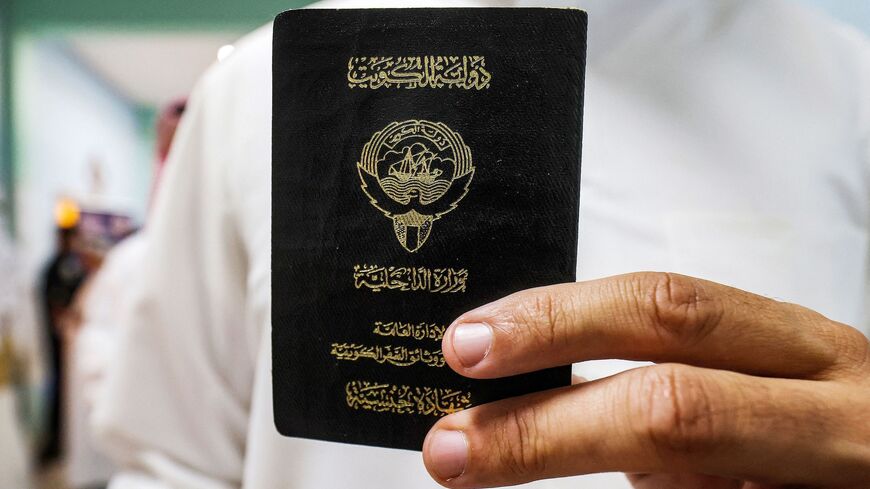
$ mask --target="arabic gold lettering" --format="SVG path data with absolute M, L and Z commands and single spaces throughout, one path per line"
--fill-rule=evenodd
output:
M 377 89 L 384 88 L 415 89 L 424 88 L 453 88 L 469 90 L 489 89 L 492 76 L 485 66 L 485 57 L 480 55 L 446 56 L 430 55 L 428 56 L 366 56 L 349 58 L 347 78 L 349 88 Z
M 458 293 L 465 292 L 467 288 L 468 269 L 441 268 L 431 269 L 427 267 L 385 267 L 364 264 L 354 266 L 354 285 L 356 289 L 369 289 L 376 293 L 382 290 L 415 291 L 427 291 L 433 293 Z
M 376 321 L 374 325 L 373 333 L 380 336 L 407 338 L 412 338 L 416 340 L 422 340 L 426 339 L 439 341 L 442 339 L 447 327 L 446 325 L 422 322 L 420 323 L 395 322 L 386 322 Z
M 453 389 L 426 387 L 415 387 L 355 380 L 347 383 L 345 389 L 347 405 L 353 409 L 402 414 L 419 414 L 440 417 L 462 410 L 470 406 L 472 397 L 469 393 Z
M 397 345 L 364 345 L 352 343 L 332 343 L 330 353 L 334 357 L 339 360 L 350 361 L 357 361 L 361 359 L 369 359 L 380 364 L 389 364 L 402 367 L 420 364 L 440 368 L 446 364 L 441 350 L 430 350 L 418 347 L 409 347 Z

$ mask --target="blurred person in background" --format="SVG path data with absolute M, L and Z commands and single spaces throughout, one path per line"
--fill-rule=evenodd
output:
M 63 356 L 63 327 L 66 322 L 68 313 L 76 293 L 86 277 L 86 269 L 84 261 L 76 246 L 77 226 L 80 214 L 77 204 L 69 199 L 65 198 L 56 203 L 55 214 L 57 229 L 57 241 L 55 254 L 50 260 L 42 275 L 41 282 L 44 327 L 48 342 L 46 346 L 50 369 L 49 386 L 46 395 L 47 424 L 44 443 L 39 458 L 41 464 L 46 465 L 57 461 L 62 455 L 64 388 L 65 375 Z
M 143 229 L 122 240 L 105 255 L 98 270 L 89 277 L 78 293 L 73 305 L 75 321 L 70 326 L 70 376 L 66 478 L 72 488 L 104 487 L 115 470 L 114 465 L 92 437 L 89 427 L 89 420 L 95 399 L 99 396 L 106 373 L 110 370 L 119 332 L 123 325 L 120 315 L 128 298 L 129 284 L 135 281 L 147 264 L 143 259 L 147 231 Z M 152 200 L 156 193 L 172 140 L 186 104 L 185 99 L 168 104 L 159 115 L 156 125 L 157 136 L 152 191 Z
M 161 113 L 156 124 L 156 156 L 154 174 L 152 180 L 151 203 L 155 202 L 157 190 L 162 180 L 163 173 L 176 132 L 182 116 L 186 108 L 187 98 L 177 100 L 167 105 Z
M 870 205 L 869 47 L 862 36 L 796 5 L 778 0 L 691 1 L 589 0 L 578 5 L 590 11 L 578 280 L 585 280 L 641 270 L 667 270 L 699 276 L 808 306 L 844 323 L 864 327 Z M 94 415 L 97 431 L 126 470 L 113 480 L 113 488 L 237 488 L 435 487 L 417 453 L 281 437 L 273 425 L 270 339 L 270 271 L 271 31 L 267 26 L 238 43 L 234 54 L 206 74 L 196 88 L 170 158 L 173 162 L 150 222 L 144 260 L 148 264 L 127 307 L 119 351 Z M 854 461 L 842 478 L 867 470 L 860 445 L 848 441 L 866 428 L 859 413 L 868 411 L 867 389 L 821 389 L 783 402 L 839 402 L 841 417 L 827 410 L 781 411 L 794 428 L 769 432 L 760 424 L 758 436 L 785 440 L 816 439 L 797 429 L 820 430 L 836 424 L 843 450 L 807 451 L 784 463 L 764 464 L 765 457 L 780 457 L 778 451 L 760 455 L 752 472 L 738 465 L 749 446 L 731 447 L 730 480 L 695 477 L 691 465 L 646 465 L 677 476 L 634 478 L 637 487 L 741 487 L 744 473 L 774 482 L 812 466 L 834 480 L 845 458 Z M 474 446 L 473 456 L 494 455 L 488 467 L 475 458 L 464 480 L 463 442 L 437 451 L 428 440 L 424 455 L 438 482 L 459 487 L 521 482 L 544 477 L 633 469 L 634 458 L 595 457 L 595 448 L 652 445 L 639 438 L 632 446 L 624 430 L 589 431 L 588 451 L 557 445 L 551 450 L 584 465 L 553 465 L 562 472 L 548 473 L 509 450 L 537 444 L 493 417 L 493 426 L 503 426 L 501 445 Z M 642 384 L 608 404 L 551 413 L 568 432 L 576 433 L 586 417 L 601 427 L 624 424 L 623 399 L 640 401 L 658 392 L 655 384 Z M 589 477 L 539 481 L 533 487 L 598 488 L 628 487 L 629 482 L 617 473 Z M 803 321 L 817 317 L 808 313 L 781 324 L 835 352 L 840 343 L 819 336 Z M 606 361 L 579 364 L 574 370 L 592 379 L 638 365 Z M 319 2 L 320 7 L 432 6 L 418 2 Z M 444 418 L 440 426 L 462 419 L 470 433 L 485 428 L 487 419 L 479 416 L 480 427 L 460 413 Z M 768 316 L 743 294 L 740 313 L 762 321 Z M 767 357 L 768 346 L 757 342 L 737 356 Z M 769 333 L 771 349 L 780 341 L 796 347 L 799 364 L 802 343 Z M 585 392 L 603 384 L 592 382 L 569 392 Z M 484 2 L 448 2 L 452 6 L 483 6 Z M 862 344 L 854 335 L 844 334 L 855 350 Z M 501 404 L 508 415 L 517 405 Z M 454 477 L 442 472 L 445 460 Z M 553 357 L 542 348 L 537 358 Z

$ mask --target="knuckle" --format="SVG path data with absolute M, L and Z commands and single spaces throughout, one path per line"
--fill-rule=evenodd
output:
M 543 414 L 536 408 L 529 406 L 524 406 L 506 413 L 495 438 L 499 456 L 498 465 L 520 481 L 533 478 L 535 474 L 543 474 L 548 466 L 544 448 L 543 434 L 540 430 Z
M 870 340 L 865 336 L 859 332 L 857 333 L 860 334 L 861 338 L 857 340 L 859 344 L 858 349 L 859 352 L 857 358 L 859 358 L 859 366 L 862 370 L 866 370 L 870 369 Z
M 641 302 L 640 306 L 660 337 L 688 346 L 694 345 L 706 338 L 721 320 L 724 310 L 721 302 L 713 299 L 705 293 L 701 284 L 697 279 L 681 275 L 664 272 L 645 274 L 641 279 Z
M 568 311 L 569 306 L 564 303 L 569 298 L 558 296 L 550 291 L 540 291 L 520 303 L 516 310 L 514 322 L 526 326 L 522 329 L 534 342 L 548 347 L 552 347 L 567 341 L 566 328 L 567 324 L 570 320 Z
M 835 342 L 835 346 L 842 354 L 840 357 L 845 364 L 860 371 L 864 371 L 870 367 L 870 342 L 866 336 L 857 329 L 844 325 L 840 325 L 835 329 L 838 333 Z
M 639 436 L 649 442 L 656 451 L 679 455 L 685 455 L 708 451 L 719 443 L 718 429 L 709 386 L 689 368 L 678 365 L 661 365 L 642 369 L 639 380 L 642 396 L 633 396 L 635 419 L 641 420 L 637 427 Z
M 815 353 L 816 361 L 812 368 L 805 375 L 810 378 L 819 379 L 829 379 L 831 374 L 856 372 L 865 375 L 870 366 L 870 342 L 862 332 L 848 325 L 831 320 L 818 312 L 796 304 L 780 303 L 787 318 L 798 324 L 806 326 L 807 341 L 813 346 L 806 349 Z

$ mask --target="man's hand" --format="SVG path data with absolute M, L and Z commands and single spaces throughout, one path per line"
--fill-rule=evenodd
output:
M 423 451 L 425 465 L 434 479 L 452 489 L 518 484 L 538 479 L 610 471 L 644 474 L 630 476 L 637 488 L 690 487 L 763 487 L 767 484 L 870 488 L 870 346 L 861 332 L 802 307 L 776 301 L 711 282 L 674 274 L 638 273 L 581 283 L 551 286 L 520 292 L 462 315 L 445 334 L 442 347 L 450 368 L 473 379 L 502 377 L 587 360 L 612 358 L 653 361 L 660 364 L 628 371 L 609 378 L 479 406 L 442 418 L 428 434 Z

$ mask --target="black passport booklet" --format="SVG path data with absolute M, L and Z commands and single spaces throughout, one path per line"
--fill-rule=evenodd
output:
M 494 381 L 462 378 L 445 365 L 440 342 L 447 327 L 459 314 L 521 289 L 575 280 L 587 15 L 580 10 L 540 8 L 449 8 L 431 9 L 293 10 L 275 19 L 273 49 L 272 285 L 273 376 L 275 425 L 283 435 L 368 445 L 419 450 L 429 428 L 442 416 L 482 403 L 570 384 L 570 365 Z

